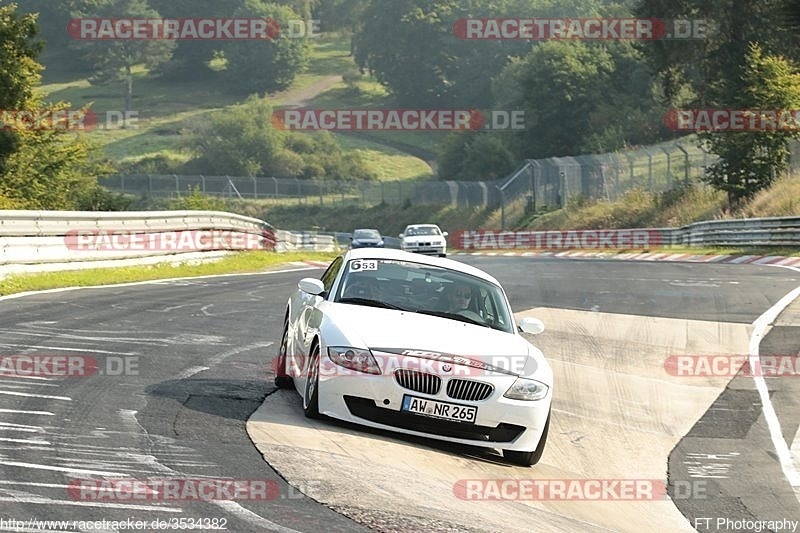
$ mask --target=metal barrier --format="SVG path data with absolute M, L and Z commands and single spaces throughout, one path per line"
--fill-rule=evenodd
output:
M 679 239 L 681 244 L 692 246 L 800 246 L 800 217 L 776 217 L 772 218 L 737 219 L 700 222 L 688 225 L 680 229 Z
M 277 246 L 275 229 L 267 223 L 257 219 L 224 212 L 204 211 L 126 212 L 90 212 L 5 210 L 0 212 L 0 273 L 45 271 L 197 260 L 214 258 L 236 250 L 275 250 Z
M 736 219 L 697 222 L 680 228 L 649 228 L 594 230 L 520 230 L 516 231 L 500 230 L 462 230 L 451 232 L 450 246 L 457 249 L 492 250 L 527 249 L 562 250 L 615 250 L 648 249 L 673 246 L 780 247 L 800 247 L 800 217 L 775 217 L 771 218 Z
M 349 233 L 300 232 L 277 230 L 263 220 L 222 212 L 204 211 L 130 212 L 73 212 L 0 210 L 0 275 L 11 273 L 185 261 L 215 258 L 233 251 L 258 249 L 281 252 L 298 250 L 335 252 L 349 247 Z M 776 217 L 772 218 L 738 219 L 697 222 L 681 228 L 544 232 L 540 231 L 456 231 L 451 233 L 451 247 L 465 249 L 547 248 L 556 243 L 560 249 L 608 249 L 608 243 L 643 243 L 648 246 L 800 246 L 800 217 Z M 397 239 L 386 237 L 386 247 L 396 247 Z

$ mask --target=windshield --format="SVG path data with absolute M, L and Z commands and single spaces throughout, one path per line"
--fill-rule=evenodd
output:
M 356 259 L 348 262 L 334 302 L 364 305 L 409 311 L 451 319 L 509 332 L 513 331 L 507 300 L 500 287 L 480 278 L 452 270 L 414 262 L 379 259 Z
M 360 229 L 354 231 L 353 236 L 354 239 L 380 239 L 380 234 L 377 230 L 367 229 Z
M 415 227 L 411 227 L 407 228 L 406 233 L 404 233 L 408 236 L 427 235 L 440 235 L 441 233 L 438 227 L 432 226 L 419 226 Z

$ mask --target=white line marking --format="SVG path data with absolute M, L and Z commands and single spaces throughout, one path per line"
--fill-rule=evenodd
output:
M 763 376 L 754 375 L 753 377 L 762 405 L 762 410 L 769 429 L 771 439 L 785 476 L 794 489 L 796 497 L 800 500 L 798 492 L 800 488 L 800 472 L 796 467 L 789 447 L 783 437 L 779 420 L 772 404 L 766 382 Z M 760 343 L 770 329 L 771 325 L 784 309 L 800 296 L 800 286 L 785 296 L 753 322 L 753 332 L 750 339 L 748 352 L 751 368 L 756 368 L 759 363 L 759 353 Z
M 18 429 L 22 430 L 22 429 L 39 432 L 45 432 L 44 428 L 40 426 L 27 425 L 10 423 L 0 422 L 0 429 L 4 428 L 13 429 Z
M 55 414 L 51 412 L 45 411 L 32 411 L 20 410 L 4 409 L 0 409 L 0 413 L 19 414 L 31 414 L 49 416 L 55 416 Z
M 41 395 L 30 393 L 21 393 L 17 392 L 0 390 L 0 394 L 25 397 L 48 399 L 68 401 L 72 401 L 72 398 L 63 396 Z
M 300 533 L 293 529 L 279 525 L 241 506 L 236 501 L 215 501 L 210 502 L 221 508 L 240 519 L 250 523 L 262 529 L 284 533 Z
M 194 366 L 196 367 L 191 367 L 187 369 L 180 373 L 177 377 L 181 379 L 186 379 L 198 373 L 209 369 L 209 367 L 201 366 Z
M 13 374 L 15 375 L 9 375 L 10 377 L 27 379 L 39 381 L 53 381 L 53 379 L 52 378 L 48 378 L 35 376 L 27 376 L 19 375 Z M 59 385 L 55 385 L 53 386 L 57 386 Z
M 0 497 L 0 502 L 41 504 L 44 505 L 63 505 L 68 506 L 91 507 L 109 508 L 133 510 L 152 511 L 159 511 L 175 513 L 180 513 L 184 511 L 181 508 L 171 507 L 163 507 L 151 505 L 118 504 L 106 502 L 91 502 L 73 501 L 57 500 L 41 497 Z
M 266 348 L 274 344 L 274 342 L 264 342 L 260 343 L 254 343 L 246 346 L 233 349 L 223 353 L 219 354 L 208 361 L 208 362 L 212 367 L 218 365 L 227 358 L 231 356 L 257 348 Z
M 227 274 L 219 274 L 215 275 L 172 278 L 164 279 L 106 285 L 58 288 L 36 291 L 30 291 L 2 296 L 0 296 L 0 301 L 22 298 L 27 296 L 65 292 L 89 289 L 98 289 L 115 288 L 136 286 L 160 284 L 171 282 L 221 278 L 226 277 L 237 277 L 254 276 L 298 272 L 312 270 L 317 270 L 322 267 L 305 267 L 262 272 Z
M 13 461 L 6 461 L 0 460 L 0 465 L 13 466 L 24 468 L 62 472 L 81 475 L 93 475 L 117 477 L 129 477 L 127 474 L 118 472 L 95 470 L 68 468 L 45 465 Z
M 49 442 L 43 440 L 27 439 L 1 438 L 0 437 L 0 442 L 11 442 L 25 444 L 44 445 L 48 445 L 46 446 L 53 445 Z M 17 430 L 20 431 L 25 431 L 23 430 Z M 3 429 L 8 429 L 7 427 Z
M 30 350 L 34 350 L 45 351 L 49 350 L 56 351 L 66 351 L 82 353 L 94 353 L 106 355 L 139 355 L 135 352 L 125 352 L 111 351 L 78 347 L 73 348 L 69 347 L 61 347 L 34 345 L 29 345 L 6 343 L 0 343 L 0 346 L 16 348 L 24 348 Z M 24 336 L 53 337 L 52 334 L 37 333 L 24 331 L 14 331 L 14 334 Z M 84 340 L 84 338 L 80 338 L 77 340 Z M 52 330 L 55 332 L 58 330 Z
M 243 507 L 234 501 L 223 501 L 213 500 L 208 502 L 217 506 L 240 519 L 258 527 L 263 530 L 275 531 L 281 533 L 301 533 L 297 531 L 277 524 Z M 149 467 L 156 468 L 163 473 L 173 475 L 180 473 L 158 462 L 155 457 L 139 455 L 138 458 Z M 118 413 L 123 420 L 132 426 L 136 425 L 149 439 L 150 435 L 146 430 L 138 421 L 136 417 L 137 411 L 133 410 L 120 410 Z
M 28 386 L 33 385 L 29 382 L 11 380 L 5 379 L 1 379 L 0 383 L 5 384 L 9 383 L 18 384 L 23 384 Z M 59 384 L 39 383 L 34 384 L 39 387 L 59 387 Z M 25 378 L 29 376 L 21 376 L 13 375 L 13 377 L 18 378 Z M 0 373 L 0 377 L 5 377 L 6 375 Z M 46 378 L 42 378 L 48 381 L 50 380 Z

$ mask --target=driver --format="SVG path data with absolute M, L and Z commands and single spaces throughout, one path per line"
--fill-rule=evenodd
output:
M 381 290 L 378 282 L 375 278 L 361 276 L 355 277 L 352 276 L 343 294 L 344 298 L 380 299 L 381 295 Z
M 463 283 L 455 282 L 449 289 L 447 295 L 448 304 L 451 312 L 456 313 L 470 309 L 470 306 L 472 298 L 472 292 L 469 286 Z

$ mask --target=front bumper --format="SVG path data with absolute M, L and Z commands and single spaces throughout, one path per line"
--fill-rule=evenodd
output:
M 538 446 L 551 407 L 552 388 L 544 399 L 537 401 L 521 401 L 502 397 L 516 378 L 508 375 L 498 375 L 475 377 L 476 381 L 493 384 L 493 393 L 486 400 L 478 401 L 457 400 L 446 395 L 448 377 L 442 377 L 443 384 L 438 394 L 427 394 L 407 389 L 399 385 L 392 374 L 373 375 L 367 374 L 337 375 L 335 369 L 331 372 L 320 371 L 319 400 L 320 412 L 331 417 L 370 427 L 467 445 L 522 451 L 534 451 Z M 474 423 L 452 421 L 400 411 L 404 395 L 477 407 L 477 415 Z
M 446 245 L 428 245 L 424 246 L 408 245 L 401 245 L 401 249 L 408 252 L 417 253 L 428 255 L 442 255 L 446 253 Z

